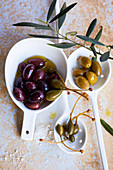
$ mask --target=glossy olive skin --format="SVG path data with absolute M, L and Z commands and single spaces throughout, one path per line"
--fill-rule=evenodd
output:
M 31 64 L 29 64 L 24 68 L 23 73 L 23 79 L 26 81 L 30 80 L 32 76 L 35 69 L 35 65 Z
M 73 72 L 73 76 L 76 77 L 80 76 L 84 76 L 87 71 L 88 73 L 88 69 L 86 68 L 76 68 L 78 69 L 74 69 Z
M 72 135 L 74 132 L 74 125 L 72 121 L 73 120 L 69 120 L 68 125 L 68 131 L 69 135 Z
M 64 133 L 64 129 L 62 125 L 58 124 L 56 127 L 57 134 L 58 133 L 61 137 Z
M 29 59 L 28 62 L 29 64 L 33 64 L 38 68 L 43 68 L 45 65 L 45 61 L 43 59 L 37 58 L 33 58 L 35 59 Z
M 22 89 L 24 88 L 24 82 L 22 76 L 19 77 L 15 80 L 14 87 L 18 87 Z
M 31 91 L 36 89 L 37 87 L 35 83 L 30 81 L 27 81 L 25 84 L 25 86 L 26 90 Z
M 98 76 L 102 75 L 101 74 L 101 67 L 98 61 L 92 61 L 91 70 Z
M 69 139 L 72 143 L 76 140 L 75 139 L 74 135 L 70 135 L 69 138 Z
M 39 103 L 43 100 L 45 96 L 43 91 L 39 90 L 36 91 L 32 93 L 31 94 L 29 98 L 29 101 L 32 103 Z
M 65 86 L 60 80 L 57 79 L 54 79 L 51 81 L 51 86 L 54 88 L 62 90 L 67 88 Z
M 19 101 L 24 101 L 25 99 L 25 94 L 23 90 L 19 88 L 15 87 L 14 86 L 13 93 L 15 98 Z
M 89 68 L 90 67 L 92 63 L 89 57 L 81 56 L 77 59 L 77 60 L 82 67 L 85 68 Z
M 32 103 L 28 101 L 28 102 L 25 103 L 25 106 L 30 109 L 35 110 L 36 110 L 40 107 L 40 103 Z
M 75 82 L 79 88 L 80 87 L 82 89 L 88 89 L 89 88 L 89 84 L 88 80 L 84 77 L 82 76 L 78 76 L 75 81 Z
M 72 134 L 77 134 L 79 130 L 79 127 L 77 123 L 74 127 L 74 133 Z
M 45 78 L 45 74 L 44 70 L 40 69 L 37 69 L 39 70 L 36 70 L 33 76 L 33 79 L 32 77 L 33 82 L 38 82 L 36 81 L 43 80 Z
M 95 73 L 90 71 L 86 73 L 86 77 L 88 80 L 91 86 L 93 86 L 97 81 L 97 77 Z
M 62 91 L 63 90 L 51 90 L 47 92 L 46 95 L 46 100 L 49 101 L 53 101 L 58 97 L 61 95 Z
M 26 63 L 22 62 L 21 62 L 18 67 L 18 70 L 22 73 L 24 69 L 27 65 Z
M 50 88 L 48 84 L 44 81 L 42 80 L 41 80 L 37 83 L 37 88 L 45 92 L 46 90 L 47 92 Z

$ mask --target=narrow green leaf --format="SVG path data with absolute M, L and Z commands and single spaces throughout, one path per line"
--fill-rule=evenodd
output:
M 75 36 L 77 35 L 77 31 L 70 31 L 72 32 L 68 32 L 67 31 L 66 36 L 68 35 Z
M 97 41 L 97 40 L 90 38 L 86 36 L 81 35 L 77 35 L 77 37 L 83 40 L 90 42 L 94 44 L 99 44 L 97 45 L 106 46 L 102 43 Z
M 109 45 L 110 48 L 113 49 L 113 45 Z
M 31 34 L 27 34 L 30 36 L 40 38 L 46 38 L 59 39 L 63 39 L 59 37 L 50 36 L 46 35 L 39 35 Z
M 58 28 L 59 30 L 62 26 L 66 17 L 66 14 L 62 15 L 58 20 Z M 64 10 L 66 7 L 66 2 L 64 2 L 64 3 L 60 11 L 60 12 Z
M 97 42 L 100 38 L 102 33 L 103 27 L 101 25 L 101 28 L 97 34 L 95 38 L 96 41 L 97 39 Z M 91 45 L 92 46 L 94 46 L 93 42 Z
M 94 29 L 96 25 L 97 21 L 96 17 L 91 23 L 88 28 L 86 35 L 88 38 L 90 36 Z
M 90 46 L 91 49 L 95 57 L 97 58 L 97 54 L 94 46 Z
M 111 128 L 111 126 L 106 123 L 103 119 L 100 119 L 102 125 L 113 137 L 113 128 Z
M 53 13 L 53 12 L 55 8 L 56 2 L 58 0 L 53 0 L 48 11 L 47 17 L 47 21 L 48 21 Z
M 61 42 L 63 43 L 50 44 L 48 44 L 48 45 L 59 48 L 63 48 L 64 49 L 72 47 L 76 45 L 77 44 L 71 43 Z
M 67 7 L 54 17 L 50 22 L 51 23 L 60 17 L 65 14 L 74 7 L 77 3 L 75 3 L 71 4 L 71 5 Z
M 52 30 L 51 28 L 45 25 L 35 24 L 37 23 L 25 22 L 21 22 L 19 23 L 13 24 L 13 26 L 17 26 L 28 27 L 35 27 L 37 29 Z
M 36 20 L 42 23 L 46 24 L 46 22 L 40 19 L 35 18 Z
M 101 55 L 100 60 L 102 62 L 106 61 L 107 60 L 108 60 L 110 52 L 110 51 L 106 52 L 105 53 Z
M 38 24 L 30 22 L 22 22 L 18 23 L 12 25 L 14 26 L 19 26 L 32 27 L 36 27 L 41 25 L 39 24 Z
M 39 29 L 46 30 L 51 30 L 52 32 L 52 28 L 48 27 L 50 26 L 42 25 L 38 25 L 40 26 L 35 27 L 35 29 Z

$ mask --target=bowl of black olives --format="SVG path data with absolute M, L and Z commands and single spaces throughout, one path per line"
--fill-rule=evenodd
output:
M 61 89 L 60 91 L 54 89 L 51 85 L 51 83 L 54 79 L 58 79 L 60 82 L 60 78 L 61 76 L 64 81 L 65 82 L 67 78 L 67 59 L 65 55 L 62 50 L 49 46 L 50 41 L 34 38 L 29 38 L 20 41 L 13 46 L 9 52 L 7 58 L 6 57 L 5 70 L 5 75 L 6 85 L 9 93 L 11 97 L 14 102 L 19 108 L 23 110 L 24 114 L 23 126 L 22 130 L 22 134 L 21 134 L 23 139 L 27 139 L 29 140 L 33 138 L 33 134 L 35 122 L 36 115 L 52 106 L 58 100 L 62 93 Z

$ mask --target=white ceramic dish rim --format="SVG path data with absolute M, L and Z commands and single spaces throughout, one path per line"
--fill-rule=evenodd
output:
M 55 104 L 55 102 L 59 99 L 61 95 L 54 101 L 44 108 L 37 110 L 32 110 L 24 107 L 24 110 L 22 108 L 23 103 L 16 100 L 14 96 L 13 95 L 13 94 L 10 89 L 9 85 L 7 81 L 7 67 L 10 53 L 14 50 L 14 48 L 18 46 L 22 43 L 34 40 L 35 41 L 42 41 L 48 43 L 54 43 L 52 42 L 44 39 L 38 38 L 40 39 L 36 38 L 25 38 L 27 39 L 23 39 L 16 43 L 10 50 L 7 56 L 5 64 L 5 78 L 6 86 L 8 90 L 8 92 L 13 101 L 18 107 L 22 109 L 22 110 L 27 112 L 28 111 L 36 113 L 44 111 L 50 107 Z M 67 81 L 68 67 L 67 62 L 67 58 L 64 52 L 62 51 L 64 50 L 58 49 L 59 50 L 60 50 L 64 57 L 66 64 L 67 69 L 65 82 Z M 53 48 L 55 47 L 50 47 Z

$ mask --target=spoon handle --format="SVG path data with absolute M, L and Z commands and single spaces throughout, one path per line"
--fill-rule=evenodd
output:
M 22 127 L 21 138 L 24 140 L 32 140 L 33 138 L 34 131 L 35 125 L 36 114 L 37 115 L 36 113 L 32 114 L 33 113 L 26 111 L 28 112 L 24 112 L 23 124 Z
M 98 111 L 97 98 L 97 94 L 96 93 L 92 95 L 90 95 L 92 103 L 93 112 L 95 117 L 96 129 L 97 133 L 98 141 L 100 152 L 101 157 L 102 161 L 103 168 L 104 170 L 108 170 L 108 165 L 106 155 L 104 144 L 102 132 L 100 121 L 99 112 Z

